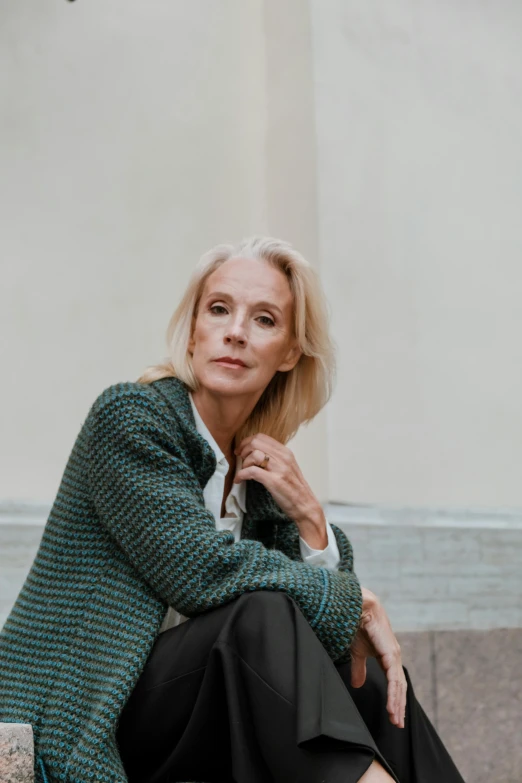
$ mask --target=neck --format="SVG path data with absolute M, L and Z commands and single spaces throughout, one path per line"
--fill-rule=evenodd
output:
M 257 401 L 245 403 L 245 398 L 228 397 L 210 392 L 205 388 L 201 387 L 196 391 L 192 393 L 192 398 L 199 414 L 221 450 L 230 464 L 235 464 L 234 449 L 236 445 L 235 440 L 235 435 L 248 418 Z

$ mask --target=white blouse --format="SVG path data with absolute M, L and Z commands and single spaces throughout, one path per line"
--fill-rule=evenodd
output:
M 203 491 L 206 509 L 211 511 L 216 521 L 216 529 L 232 531 L 236 543 L 240 540 L 243 516 L 246 511 L 246 480 L 233 484 L 225 502 L 225 517 L 220 517 L 226 475 L 229 469 L 229 464 L 218 445 L 203 421 L 195 405 L 191 394 L 189 393 L 197 431 L 208 441 L 216 456 L 217 463 L 215 472 L 206 485 Z M 300 536 L 300 551 L 304 562 L 316 566 L 323 566 L 333 570 L 337 569 L 340 563 L 340 556 L 335 535 L 328 521 L 327 524 L 328 544 L 324 550 L 312 549 Z M 160 630 L 160 633 L 180 624 L 188 619 L 176 611 L 173 607 L 169 607 Z M 242 462 L 241 457 L 237 457 L 236 464 L 236 472 L 240 470 Z

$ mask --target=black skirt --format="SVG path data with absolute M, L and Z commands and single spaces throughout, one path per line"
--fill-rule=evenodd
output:
M 356 690 L 350 684 L 350 664 L 335 666 L 295 602 L 284 592 L 255 591 L 159 634 L 139 680 L 121 714 L 116 737 L 129 783 L 173 783 L 177 781 L 199 781 L 207 783 L 356 783 L 376 758 L 397 783 L 464 783 L 445 748 L 415 697 L 407 671 L 408 690 L 405 729 L 391 725 L 386 709 L 387 679 L 374 659 L 368 659 L 366 685 Z

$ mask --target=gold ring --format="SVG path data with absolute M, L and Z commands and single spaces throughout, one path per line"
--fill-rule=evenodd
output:
M 260 467 L 264 469 L 266 469 L 268 461 L 269 461 L 269 454 L 268 456 L 265 452 L 265 456 L 262 462 L 259 466 Z

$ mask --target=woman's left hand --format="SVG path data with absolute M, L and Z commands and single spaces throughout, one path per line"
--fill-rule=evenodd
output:
M 366 679 L 366 657 L 375 657 L 380 666 L 385 673 L 388 681 L 386 707 L 389 714 L 390 722 L 400 728 L 405 727 L 407 683 L 402 664 L 401 648 L 395 636 L 386 612 L 376 595 L 362 586 L 363 605 L 359 628 L 351 645 L 351 685 L 356 688 L 362 687 Z
M 322 515 L 322 508 L 303 475 L 292 451 L 275 439 L 263 433 L 258 433 L 243 439 L 236 449 L 234 453 L 242 458 L 242 466 L 234 478 L 234 483 L 244 480 L 254 479 L 264 485 L 285 514 L 297 523 L 310 521 L 312 519 L 320 519 Z M 270 456 L 266 468 L 259 467 L 266 455 Z

